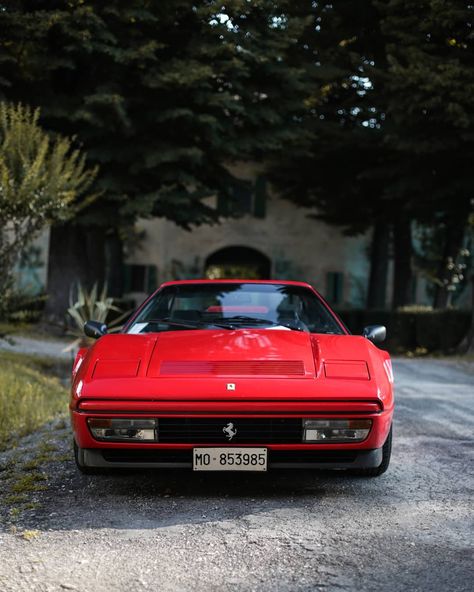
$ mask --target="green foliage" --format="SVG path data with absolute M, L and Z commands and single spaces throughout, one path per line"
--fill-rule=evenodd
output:
M 443 268 L 450 257 L 454 259 L 462 246 L 463 234 L 472 205 L 472 164 L 474 153 L 474 112 L 471 107 L 474 88 L 473 5 L 467 1 L 413 0 L 335 0 L 330 3 L 318 3 L 314 10 L 318 13 L 319 31 L 307 31 L 306 44 L 297 46 L 298 58 L 322 82 L 305 102 L 306 112 L 296 124 L 300 130 L 299 138 L 273 166 L 272 179 L 293 202 L 315 208 L 316 215 L 328 222 L 342 226 L 350 234 L 363 232 L 378 224 L 388 228 L 396 241 L 412 220 L 440 230 L 440 267 L 436 272 L 444 286 Z M 411 261 L 411 243 L 407 240 L 402 254 L 395 249 L 395 270 L 398 275 L 398 258 Z M 440 306 L 446 305 L 446 295 L 435 302 Z
M 285 145 L 291 132 L 291 118 L 301 110 L 301 101 L 307 89 L 306 71 L 292 60 L 293 46 L 312 11 L 290 1 L 256 0 L 251 1 L 231 0 L 223 4 L 214 0 L 197 3 L 192 0 L 128 0 L 86 0 L 79 2 L 60 0 L 53 3 L 15 3 L 1 12 L 2 36 L 0 41 L 1 93 L 11 100 L 34 101 L 42 107 L 42 120 L 48 128 L 77 135 L 87 150 L 89 162 L 101 165 L 99 184 L 103 197 L 82 215 L 81 220 L 105 226 L 116 226 L 137 216 L 165 216 L 183 227 L 218 219 L 218 211 L 204 199 L 216 193 L 230 194 L 230 174 L 225 165 L 230 161 L 261 157 Z
M 395 311 L 375 311 L 353 310 L 339 311 L 340 316 L 351 331 L 356 334 L 361 334 L 364 327 L 373 324 L 381 324 L 387 326 L 387 342 L 381 345 L 383 349 L 388 349 L 391 353 L 398 354 L 411 352 L 420 353 L 454 353 L 469 331 L 470 311 L 452 309 L 444 310 L 434 310 L 429 307 L 420 307 L 408 306 Z
M 57 378 L 47 375 L 40 371 L 34 361 L 20 356 L 0 352 L 0 416 L 2 420 L 0 424 L 0 450 L 16 437 L 30 433 L 58 414 L 67 412 L 67 391 Z
M 391 194 L 410 204 L 412 210 L 421 221 L 440 221 L 461 215 L 465 224 L 469 213 L 472 183 L 470 170 L 474 151 L 474 114 L 472 109 L 474 54 L 472 31 L 474 8 L 469 2 L 431 0 L 421 3 L 410 0 L 392 0 L 388 2 L 373 2 L 379 10 L 388 66 L 379 76 L 384 86 L 389 124 L 387 140 L 396 152 L 399 177 L 389 190 Z
M 14 290 L 8 290 L 4 298 L 0 298 L 0 319 L 6 323 L 10 323 L 19 327 L 27 325 L 29 323 L 35 323 L 39 322 L 47 297 L 45 294 L 37 295 L 32 295 Z
M 311 6 L 287 0 L 232 0 L 228 2 L 183 0 L 96 0 L 15 2 L 4 4 L 0 14 L 0 98 L 41 106 L 41 121 L 47 129 L 76 137 L 87 152 L 88 163 L 101 166 L 97 184 L 102 196 L 78 215 L 73 224 L 52 228 L 48 284 L 52 293 L 44 311 L 48 318 L 61 317 L 67 306 L 67 291 L 75 276 L 88 285 L 106 280 L 117 296 L 122 288 L 120 246 L 114 250 L 117 261 L 105 267 L 106 238 L 121 235 L 117 230 L 132 225 L 137 217 L 159 216 L 168 218 L 184 228 L 219 220 L 220 213 L 211 196 L 231 200 L 234 182 L 228 164 L 250 159 L 262 160 L 278 149 L 283 150 L 294 132 L 292 122 L 298 117 L 313 81 L 293 57 L 295 45 L 313 10 Z M 95 233 L 102 237 L 102 244 L 95 244 L 91 255 L 89 238 Z M 74 246 L 81 242 L 85 246 L 81 252 Z
M 311 53 L 300 51 L 300 60 L 317 52 L 320 62 L 313 66 L 320 78 L 327 81 L 306 104 L 307 108 L 300 137 L 308 140 L 285 168 L 289 177 L 283 187 L 298 183 L 299 172 L 304 174 L 294 199 L 322 207 L 322 215 L 354 231 L 369 227 L 376 215 L 392 216 L 399 208 L 426 223 L 438 222 L 440 214 L 462 209 L 465 222 L 471 194 L 470 165 L 474 148 L 474 116 L 470 103 L 474 92 L 472 26 L 474 7 L 468 2 L 429 0 L 422 2 L 414 0 L 336 0 L 330 4 L 319 3 L 320 33 L 311 37 Z M 301 156 L 305 159 L 299 167 L 297 159 Z M 334 190 L 327 196 L 332 182 Z
M 12 267 L 24 248 L 46 224 L 59 220 L 63 220 L 71 216 L 77 197 L 86 193 L 95 177 L 96 171 L 87 169 L 84 156 L 76 149 L 72 148 L 71 140 L 60 137 L 53 138 L 38 125 L 39 111 L 25 106 L 0 103 L 0 313 L 5 314 L 6 302 L 12 301 Z
M 0 223 L 4 229 L 10 225 L 17 229 L 23 225 L 27 225 L 29 235 L 48 222 L 67 219 L 71 214 L 71 207 L 77 196 L 83 194 L 89 189 L 96 172 L 87 171 L 85 164 L 85 156 L 72 148 L 71 140 L 63 137 L 53 138 L 42 129 L 38 123 L 40 112 L 25 106 L 0 103 Z

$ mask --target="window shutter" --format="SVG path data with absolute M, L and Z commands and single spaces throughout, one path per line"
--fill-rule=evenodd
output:
M 128 293 L 132 291 L 131 287 L 132 277 L 132 270 L 131 265 L 124 265 L 123 273 L 123 277 L 124 293 Z
M 267 184 L 266 178 L 262 176 L 258 176 L 256 180 L 255 187 L 254 213 L 254 216 L 260 218 L 264 218 L 266 214 Z
M 343 300 L 344 274 L 340 272 L 327 272 L 327 300 L 333 304 L 341 304 Z
M 156 266 L 152 265 L 148 265 L 150 266 L 147 266 L 147 280 L 146 293 L 150 293 L 156 290 L 157 286 L 157 270 Z

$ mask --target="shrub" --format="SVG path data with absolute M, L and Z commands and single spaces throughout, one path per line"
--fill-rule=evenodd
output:
M 352 333 L 361 334 L 365 325 L 380 324 L 387 326 L 387 340 L 381 347 L 393 353 L 399 353 L 420 351 L 429 352 L 452 353 L 467 334 L 470 324 L 470 312 L 465 310 L 449 309 L 434 310 L 427 307 L 408 307 L 395 311 L 377 311 L 353 310 L 339 311 L 341 318 Z
M 73 147 L 73 139 L 48 134 L 39 124 L 39 109 L 34 110 L 26 106 L 9 104 L 0 102 L 0 312 L 6 305 L 3 300 L 9 301 L 8 293 L 13 289 L 13 268 L 21 253 L 40 230 L 48 224 L 69 219 L 77 210 L 95 199 L 96 195 L 87 195 L 97 175 L 97 169 L 87 169 L 85 155 Z M 79 206 L 79 197 L 84 200 Z
M 36 323 L 40 321 L 47 295 L 42 294 L 38 295 L 27 294 L 20 292 L 10 291 L 8 295 L 4 294 L 4 298 L 0 298 L 0 321 L 15 323 Z

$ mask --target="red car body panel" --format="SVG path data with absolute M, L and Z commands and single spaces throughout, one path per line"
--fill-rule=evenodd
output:
M 209 417 L 226 419 L 275 417 L 372 419 L 372 427 L 368 436 L 363 442 L 345 443 L 268 443 L 268 450 L 374 450 L 383 446 L 391 427 L 394 405 L 393 380 L 389 355 L 362 336 L 351 336 L 339 320 L 342 335 L 318 334 L 296 331 L 282 331 L 257 328 L 227 329 L 202 329 L 141 334 L 119 334 L 102 336 L 92 347 L 79 350 L 74 364 L 70 408 L 74 437 L 78 446 L 85 449 L 189 449 L 206 443 L 106 442 L 94 439 L 87 425 L 88 417 Z M 162 286 L 199 283 L 216 283 L 216 279 L 166 283 Z M 327 308 L 323 299 L 309 285 L 299 282 L 263 282 L 303 286 L 314 291 Z M 145 302 L 123 330 L 130 327 Z M 226 390 L 229 383 L 235 384 L 235 390 Z M 222 442 L 231 448 L 232 443 Z

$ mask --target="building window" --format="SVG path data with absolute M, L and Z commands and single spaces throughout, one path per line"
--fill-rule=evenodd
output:
M 264 218 L 266 214 L 266 197 L 267 193 L 265 176 L 258 176 L 254 184 L 248 181 L 236 180 L 231 190 L 231 196 L 220 195 L 218 198 L 218 207 L 219 213 L 223 216 L 241 216 L 247 214 L 260 218 Z
M 139 265 L 132 264 L 124 266 L 124 292 L 127 293 L 137 292 L 142 293 L 152 293 L 157 287 L 157 268 L 153 265 Z
M 326 297 L 329 302 L 334 305 L 342 304 L 343 300 L 344 276 L 343 272 L 328 272 L 326 280 Z

